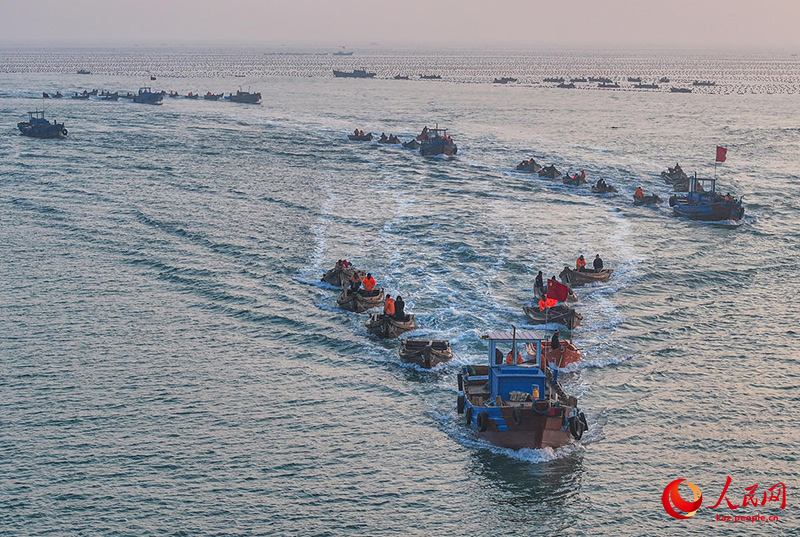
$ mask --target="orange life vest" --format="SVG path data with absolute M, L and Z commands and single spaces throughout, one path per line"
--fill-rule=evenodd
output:
M 544 311 L 547 307 L 547 303 L 545 298 L 543 297 L 541 297 L 539 303 L 539 307 L 540 311 Z
M 386 298 L 385 302 L 384 303 L 384 313 L 387 315 L 394 315 L 395 313 L 395 307 L 394 300 L 391 298 Z
M 506 357 L 506 363 L 512 365 L 514 364 L 512 351 L 509 351 Z M 519 363 L 523 363 L 524 361 L 519 351 L 517 351 L 517 359 L 516 363 L 519 364 Z
M 641 187 L 638 187 L 636 191 L 635 192 L 634 196 L 638 198 L 642 198 L 645 196 Z
M 375 287 L 376 283 L 376 280 L 372 277 L 368 278 L 365 278 L 362 282 L 363 287 L 368 291 L 373 291 Z
M 580 270 L 580 269 L 585 267 L 586 266 L 586 262 L 585 259 L 578 258 L 576 262 L 576 269 Z

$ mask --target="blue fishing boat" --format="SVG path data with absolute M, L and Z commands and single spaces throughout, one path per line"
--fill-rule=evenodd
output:
M 54 121 L 52 123 L 45 119 L 44 115 L 44 111 L 38 111 L 28 112 L 29 116 L 29 120 L 25 122 L 21 122 L 17 125 L 22 135 L 39 138 L 58 138 L 67 136 L 68 132 L 63 123 L 60 124 Z
M 446 129 L 441 129 L 437 127 L 429 130 L 425 127 L 422 132 L 416 139 L 421 142 L 420 151 L 420 155 L 427 156 L 443 154 L 450 156 L 457 154 L 457 147 L 450 136 L 448 136 Z
M 744 215 L 744 210 L 741 198 L 737 199 L 729 194 L 721 195 L 716 192 L 716 179 L 700 179 L 695 176 L 689 178 L 689 191 L 683 195 L 674 195 L 669 198 L 669 203 L 676 215 L 696 220 L 707 221 L 740 220 Z
M 140 87 L 137 94 L 133 96 L 133 102 L 137 103 L 158 105 L 163 103 L 163 93 L 159 92 L 152 92 L 150 87 Z
M 232 102 L 248 104 L 260 104 L 262 100 L 262 95 L 258 92 L 254 93 L 242 91 L 240 86 L 240 88 L 235 94 L 231 93 L 229 96 L 229 100 Z
M 488 365 L 463 366 L 458 378 L 460 392 L 457 402 L 457 412 L 466 416 L 466 425 L 475 431 L 479 437 L 495 445 L 512 449 L 558 448 L 569 443 L 571 438 L 579 440 L 588 428 L 585 416 L 579 409 L 577 399 L 564 393 L 557 380 L 558 372 L 551 370 L 543 356 L 542 341 L 531 331 L 514 329 L 513 331 L 491 331 L 482 338 L 488 340 Z

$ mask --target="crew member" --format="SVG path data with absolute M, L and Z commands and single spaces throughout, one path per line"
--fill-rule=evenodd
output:
M 635 192 L 633 196 L 640 199 L 644 198 L 644 194 L 643 191 L 641 187 L 638 187 Z
M 543 279 L 543 274 L 541 270 L 540 270 L 537 275 L 535 281 L 535 289 L 537 289 L 543 297 L 545 295 Z
M 363 286 L 366 291 L 373 291 L 376 285 L 376 280 L 372 277 L 371 273 L 368 273 L 362 283 Z
M 560 341 L 559 337 L 560 333 L 560 330 L 556 330 L 553 335 L 551 339 L 551 350 L 556 349 L 560 349 Z
M 514 365 L 513 353 L 513 349 L 511 350 L 510 350 L 506 356 L 506 363 L 510 365 Z M 519 364 L 524 362 L 524 361 L 521 354 L 518 350 L 517 352 L 516 363 Z
M 391 296 L 387 294 L 384 303 L 384 314 L 388 316 L 393 316 L 395 313 L 395 303 Z
M 406 315 L 404 312 L 404 301 L 402 296 L 398 295 L 396 300 L 394 302 L 395 311 L 394 315 L 394 319 L 400 321 L 406 321 Z
M 599 255 L 597 253 L 596 257 L 593 262 L 594 271 L 600 273 L 603 269 L 603 262 Z
M 586 263 L 585 259 L 583 255 L 580 255 L 576 262 L 576 271 L 582 272 L 585 271 Z

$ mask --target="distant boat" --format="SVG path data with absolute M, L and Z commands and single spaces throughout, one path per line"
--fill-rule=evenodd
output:
M 117 101 L 119 97 L 118 91 L 114 93 L 108 93 L 103 96 L 102 96 L 100 100 L 109 101 Z
M 663 77 L 659 79 L 659 83 L 669 83 L 670 81 L 671 80 L 667 77 Z
M 336 52 L 331 55 L 338 56 L 351 56 L 355 53 L 352 51 L 345 51 L 345 47 L 342 47 L 342 50 Z
M 693 220 L 712 221 L 732 220 L 739 221 L 744 215 L 741 198 L 737 199 L 729 195 L 722 196 L 716 192 L 716 179 L 699 179 L 695 176 L 690 178 L 690 187 L 686 195 L 674 195 L 669 198 L 669 204 L 677 216 L 687 217 Z
M 203 97 L 204 100 L 217 101 L 223 98 L 224 97 L 224 93 L 216 94 L 214 94 L 209 91 Z
M 199 99 L 199 95 L 192 92 L 189 92 L 186 97 L 188 99 Z
M 716 84 L 715 82 L 709 81 L 699 81 L 697 80 L 692 83 L 693 86 L 715 86 Z
M 641 83 L 641 78 L 639 77 L 628 77 L 627 80 L 628 82 L 632 82 Z
M 419 140 L 422 144 L 419 149 L 422 156 L 427 156 L 443 154 L 448 156 L 457 155 L 457 147 L 452 138 L 447 135 L 447 130 L 438 128 L 438 124 L 436 128 L 424 131 L 425 135 L 422 140 Z
M 571 78 L 570 81 L 572 83 L 583 83 L 587 82 L 587 79 L 582 77 L 578 78 Z
M 43 98 L 47 99 L 51 97 L 50 96 L 48 93 L 44 92 L 43 93 Z
M 420 74 L 420 79 L 427 80 L 438 80 L 442 78 L 440 75 L 424 75 Z
M 396 80 L 408 80 L 410 79 L 409 76 L 405 75 L 397 75 L 393 77 Z
M 545 78 L 544 77 L 543 82 L 552 83 L 564 83 L 565 79 L 562 77 L 551 77 L 549 78 Z
M 258 104 L 262 102 L 262 98 L 260 93 L 252 93 L 243 91 L 240 89 L 234 94 L 230 94 L 229 98 L 231 102 L 241 103 L 248 104 Z
M 59 138 L 67 135 L 68 132 L 63 123 L 59 125 L 56 121 L 50 122 L 44 118 L 44 110 L 38 111 L 28 112 L 29 120 L 25 122 L 21 122 L 17 125 L 22 135 L 39 138 Z
M 63 98 L 63 94 L 60 93 L 60 91 L 57 91 L 56 94 L 55 94 L 50 97 L 55 98 Z
M 634 86 L 634 87 L 642 89 L 659 89 L 659 85 L 655 84 L 646 84 L 639 83 Z
M 588 82 L 604 83 L 608 84 L 613 82 L 610 78 L 604 77 L 588 77 Z
M 692 89 L 690 88 L 685 88 L 671 87 L 670 92 L 675 93 L 692 93 Z
M 573 89 L 575 88 L 575 84 L 571 82 L 567 83 L 565 82 L 563 82 L 559 84 L 555 87 L 567 89 Z
M 355 71 L 349 72 L 333 70 L 334 77 L 349 78 L 372 78 L 376 76 L 376 73 L 370 73 L 365 70 L 361 69 L 356 69 Z
M 518 82 L 518 79 L 510 77 L 504 77 L 500 78 L 495 78 L 492 83 L 499 84 L 505 84 L 513 82 L 514 83 Z
M 88 75 L 92 74 L 91 73 L 90 71 L 83 69 L 77 71 L 77 74 Z
M 159 92 L 156 93 L 152 92 L 150 87 L 142 87 L 138 89 L 138 94 L 134 95 L 133 100 L 134 103 L 149 104 L 158 105 L 162 104 L 163 100 L 163 94 Z
M 88 99 L 90 95 L 89 94 L 88 92 L 84 91 L 83 93 L 79 94 L 76 92 L 74 96 L 70 97 L 73 99 Z

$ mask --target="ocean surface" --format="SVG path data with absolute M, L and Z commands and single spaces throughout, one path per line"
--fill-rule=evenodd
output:
M 714 55 L 705 53 L 377 51 L 344 58 L 263 50 L 159 49 L 0 49 L 0 535 L 299 535 L 303 536 L 386 535 L 800 535 L 800 379 L 799 246 L 800 60 L 792 55 Z M 456 412 L 456 375 L 461 365 L 486 362 L 485 331 L 528 326 L 521 307 L 531 304 L 536 271 L 555 274 L 582 254 L 616 270 L 610 283 L 577 289 L 584 322 L 572 335 L 585 360 L 561 376 L 566 392 L 578 396 L 591 428 L 581 441 L 556 450 L 503 450 L 477 439 Z M 364 331 L 365 315 L 336 310 L 336 292 L 319 278 L 340 257 L 369 270 L 391 295 L 402 294 L 420 327 L 406 336 L 450 339 L 456 359 L 429 372 L 399 362 L 397 340 L 380 340 Z M 744 196 L 746 215 L 742 222 L 700 223 L 674 218 L 668 206 L 634 208 L 630 198 L 637 185 L 666 199 L 670 192 L 658 173 L 679 161 L 686 172 L 713 177 L 716 144 L 728 147 L 728 161 L 717 167 L 718 190 Z M 41 91 L 135 91 L 142 85 L 181 92 L 261 91 L 261 106 L 167 98 L 162 105 L 41 98 Z M 423 158 L 411 150 L 346 140 L 354 128 L 408 138 L 439 123 L 460 147 L 456 158 Z M 529 157 L 617 185 L 620 194 L 604 196 L 513 170 Z M 681 477 L 703 489 L 704 507 L 689 521 L 670 518 L 660 502 L 666 484 Z M 40 108 L 70 130 L 63 141 L 20 137 L 15 124 Z M 786 484 L 786 504 L 713 509 L 729 475 L 728 500 L 740 505 L 747 488 L 757 484 L 756 498 L 778 482 Z M 626 86 L 620 90 L 554 89 L 543 76 L 614 76 Z M 631 89 L 627 76 L 653 80 L 666 75 L 683 87 L 698 79 L 718 82 L 689 94 Z M 715 515 L 778 515 L 779 522 L 719 523 Z M 373 80 L 334 79 L 330 68 L 378 70 Z M 395 74 L 440 74 L 442 81 L 391 80 Z M 492 85 L 499 76 L 518 76 L 519 84 Z

